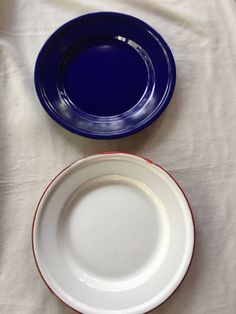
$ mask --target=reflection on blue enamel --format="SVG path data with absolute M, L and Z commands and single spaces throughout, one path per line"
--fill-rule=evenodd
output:
M 132 134 L 145 127 L 157 118 L 167 106 L 173 93 L 175 82 L 175 65 L 171 52 L 161 36 L 146 24 L 138 19 L 120 13 L 95 13 L 83 16 L 71 21 L 64 25 L 51 36 L 42 49 L 37 60 L 35 70 L 35 81 L 37 93 L 42 104 L 49 114 L 64 127 L 75 133 L 94 138 L 115 138 Z

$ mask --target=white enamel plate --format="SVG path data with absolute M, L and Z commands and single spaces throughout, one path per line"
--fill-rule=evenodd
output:
M 108 153 L 95 155 L 76 162 L 64 170 L 53 180 L 44 193 L 37 208 L 34 220 L 32 238 L 34 255 L 39 270 L 44 280 L 48 286 L 65 304 L 82 313 L 99 314 L 113 314 L 144 313 L 158 306 L 174 292 L 184 277 L 188 269 L 192 256 L 194 244 L 194 227 L 191 212 L 187 201 L 183 193 L 177 184 L 163 169 L 147 160 L 136 156 L 120 153 Z

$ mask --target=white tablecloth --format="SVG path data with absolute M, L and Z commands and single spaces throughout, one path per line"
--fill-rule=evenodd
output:
M 174 175 L 186 192 L 192 206 L 195 218 L 197 235 L 195 255 L 189 272 L 183 283 L 174 295 L 153 313 L 162 314 L 234 314 L 236 310 L 236 115 L 236 3 L 232 0 L 185 0 L 181 1 L 173 0 L 162 1 L 154 0 L 113 1 L 103 0 L 31 0 L 0 0 L 0 7 L 0 208 L 0 314 L 65 314 L 74 312 L 60 302 L 48 290 L 37 272 L 31 250 L 31 224 L 36 204 L 45 186 L 62 168 L 79 158 L 101 151 L 117 150 L 144 155 L 160 164 Z M 172 49 L 177 64 L 177 82 L 174 96 L 167 110 L 157 122 L 138 134 L 120 140 L 100 141 L 87 139 L 70 133 L 59 126 L 49 118 L 40 105 L 35 93 L 33 79 L 34 64 L 39 50 L 49 35 L 59 26 L 70 19 L 86 13 L 96 11 L 118 11 L 133 15 L 147 22 L 162 34 Z

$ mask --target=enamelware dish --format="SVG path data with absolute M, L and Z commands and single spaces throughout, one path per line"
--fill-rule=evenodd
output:
M 194 245 L 194 226 L 192 214 L 187 199 L 176 181 L 164 170 L 159 166 L 144 158 L 124 153 L 107 153 L 94 155 L 78 161 L 68 167 L 56 176 L 46 189 L 38 204 L 34 218 L 32 232 L 32 243 L 35 260 L 39 271 L 43 279 L 52 292 L 66 304 L 78 312 L 92 314 L 124 314 L 145 313 L 160 305 L 174 292 L 183 279 L 189 267 L 192 257 Z
M 175 63 L 170 49 L 160 34 L 143 21 L 128 15 L 112 12 L 100 12 L 85 15 L 70 21 L 62 26 L 46 41 L 37 58 L 35 69 L 35 85 L 40 102 L 48 114 L 63 127 L 73 132 L 83 136 L 100 139 L 107 138 L 118 138 L 132 134 L 142 129 L 158 118 L 170 102 L 174 89 L 176 77 Z

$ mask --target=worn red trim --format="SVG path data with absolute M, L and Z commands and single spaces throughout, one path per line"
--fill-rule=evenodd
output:
M 144 160 L 153 165 L 163 170 L 177 185 L 185 198 L 188 205 L 189 210 L 191 214 L 193 225 L 194 234 L 193 241 L 193 250 L 190 262 L 184 276 L 179 284 L 169 297 L 166 299 L 160 304 L 154 308 L 150 311 L 149 311 L 145 313 L 149 313 L 160 306 L 170 298 L 176 291 L 182 283 L 184 280 L 189 270 L 192 263 L 193 257 L 195 250 L 196 228 L 192 209 L 185 193 L 176 180 L 171 174 L 164 169 L 158 164 L 155 163 L 151 160 L 145 157 L 138 155 L 130 153 L 115 151 L 110 151 L 108 152 L 103 152 L 94 154 L 94 155 L 109 154 L 125 154 L 130 155 L 144 159 Z M 44 282 L 48 288 L 51 292 L 53 294 L 64 304 L 77 313 L 82 314 L 83 314 L 68 304 L 63 301 L 51 288 L 42 274 L 37 261 L 34 248 L 34 236 L 33 238 L 34 231 L 35 221 L 39 206 L 45 194 L 53 182 L 64 172 L 76 163 L 79 160 L 77 160 L 63 169 L 64 170 L 60 171 L 48 185 L 41 196 L 36 208 L 33 219 L 31 237 L 33 256 L 39 273 Z M 92 155 L 91 155 L 87 157 L 94 156 Z

